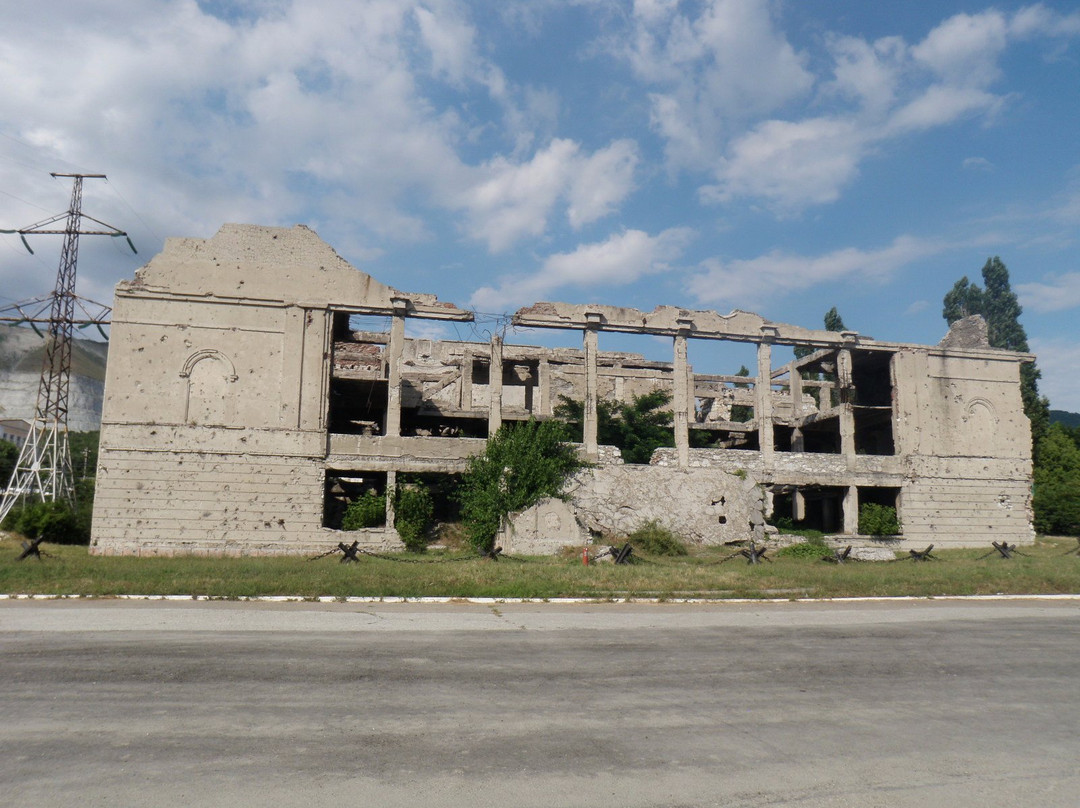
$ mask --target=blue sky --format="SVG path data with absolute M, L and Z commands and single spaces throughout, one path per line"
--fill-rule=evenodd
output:
M 944 334 L 941 297 L 961 275 L 976 279 L 987 257 L 998 254 L 1008 266 L 1052 407 L 1080 411 L 1080 341 L 1073 321 L 1080 308 L 1080 137 L 1080 14 L 1074 2 L 1017 3 L 716 0 L 472 0 L 239 0 L 228 2 L 94 0 L 17 6 L 7 0 L 0 64 L 0 228 L 26 225 L 66 208 L 71 186 L 49 171 L 107 173 L 109 182 L 86 181 L 84 210 L 130 232 L 141 252 L 134 258 L 112 240 L 82 240 L 79 292 L 108 303 L 112 287 L 160 249 L 165 236 L 210 236 L 225 222 L 312 226 L 348 260 L 386 283 L 496 315 L 538 300 L 753 310 L 771 319 L 819 328 L 826 310 L 836 305 L 848 327 L 884 340 L 934 343 Z M 60 244 L 42 236 L 30 257 L 13 236 L 0 236 L 0 304 L 44 293 L 52 286 Z M 606 344 L 664 358 L 671 348 L 656 340 Z M 708 371 L 718 359 L 696 345 L 690 359 Z

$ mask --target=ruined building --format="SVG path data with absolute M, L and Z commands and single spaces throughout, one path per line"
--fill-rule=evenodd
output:
M 581 541 L 589 535 L 623 535 L 653 518 L 698 543 L 717 543 L 763 535 L 766 516 L 784 517 L 856 539 L 860 506 L 867 502 L 896 507 L 903 527 L 895 546 L 986 544 L 990 539 L 1030 543 L 1030 431 L 1020 403 L 1019 368 L 1030 356 L 988 348 L 980 319 L 956 325 L 939 347 L 901 344 L 777 323 L 740 310 L 727 315 L 664 306 L 648 312 L 603 305 L 537 303 L 513 315 L 517 326 L 577 332 L 570 349 L 519 345 L 503 339 L 452 341 L 407 336 L 406 321 L 470 321 L 473 314 L 429 295 L 400 292 L 353 268 L 310 230 L 227 225 L 211 239 L 169 239 L 164 250 L 116 290 L 106 383 L 92 545 L 94 553 L 278 554 L 322 551 L 344 538 L 338 529 L 345 504 L 366 492 L 385 493 L 416 474 L 432 485 L 459 471 L 504 421 L 550 418 L 561 397 L 584 402 L 583 453 L 595 464 L 570 482 L 567 501 L 548 501 L 516 517 L 505 539 L 519 552 Z M 617 449 L 597 444 L 597 400 L 624 400 L 658 388 L 672 395 L 674 448 L 656 450 L 649 465 L 624 464 Z M 697 373 L 687 358 L 714 350 L 724 340 L 756 355 L 750 376 Z M 600 350 L 612 331 L 670 339 L 671 361 L 650 362 L 638 354 Z M 374 548 L 398 547 L 396 531 L 386 525 L 347 534 Z M 792 347 L 811 350 L 796 360 Z

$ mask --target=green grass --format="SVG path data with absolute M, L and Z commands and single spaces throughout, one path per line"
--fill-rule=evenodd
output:
M 631 566 L 604 564 L 582 565 L 580 558 L 530 558 L 522 560 L 447 560 L 462 557 L 431 552 L 421 556 L 403 554 L 399 558 L 421 562 L 407 563 L 364 557 L 358 564 L 340 564 L 338 554 L 312 562 L 302 557 L 242 558 L 147 558 L 90 556 L 85 547 L 43 545 L 51 557 L 16 562 L 20 549 L 17 540 L 0 541 L 0 593 L 109 596 L 122 594 L 189 595 L 227 598 L 266 595 L 317 597 L 379 596 L 665 598 L 912 596 L 1080 593 L 1080 557 L 1066 553 L 1077 546 L 1075 538 L 1042 538 L 1032 547 L 1021 548 L 1028 556 L 1005 560 L 996 556 L 978 560 L 984 549 L 934 551 L 939 560 L 917 563 L 904 559 L 889 563 L 851 563 L 836 565 L 804 558 L 777 558 L 773 563 L 750 566 L 740 557 L 719 564 L 732 551 L 716 547 L 681 558 L 654 558 Z

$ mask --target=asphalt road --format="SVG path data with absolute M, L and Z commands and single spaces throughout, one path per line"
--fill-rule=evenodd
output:
M 926 601 L 887 603 L 659 605 L 273 604 L 88 601 L 0 601 L 0 804 L 35 806 L 641 806 L 980 806 L 1070 807 L 1080 805 L 1080 601 Z

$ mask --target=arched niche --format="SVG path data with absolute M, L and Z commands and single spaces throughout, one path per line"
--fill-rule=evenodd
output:
M 187 381 L 184 419 L 185 423 L 196 425 L 228 425 L 233 421 L 235 409 L 234 391 L 230 388 L 238 379 L 232 361 L 221 352 L 213 349 L 205 349 L 193 353 L 185 362 L 179 375 Z

